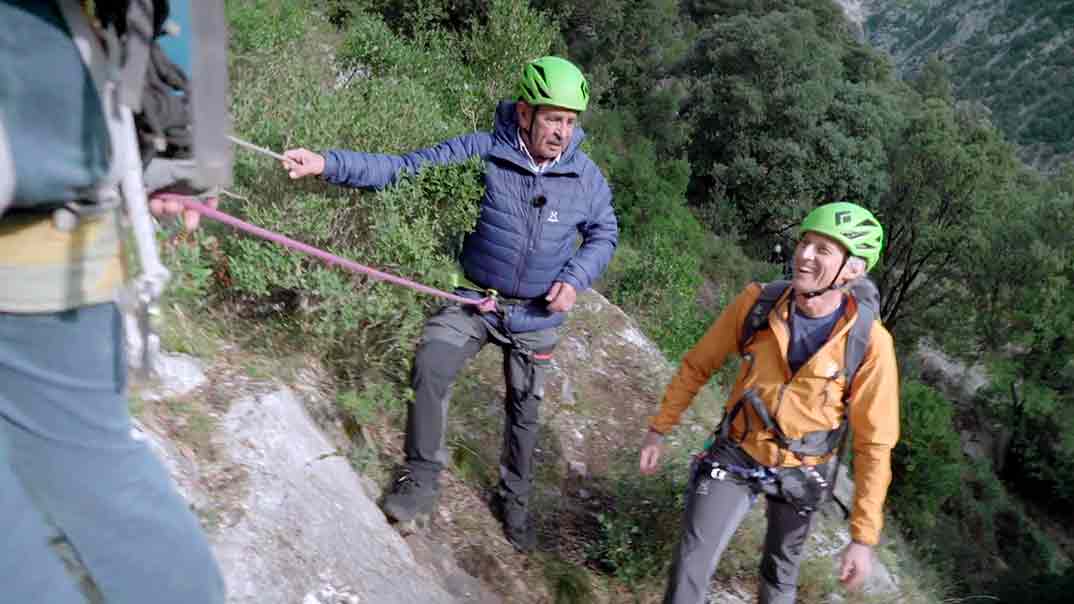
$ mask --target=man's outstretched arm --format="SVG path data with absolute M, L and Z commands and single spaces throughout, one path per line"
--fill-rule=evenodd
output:
M 328 150 L 320 154 L 302 148 L 286 150 L 283 155 L 288 159 L 281 162 L 292 179 L 318 175 L 328 182 L 343 186 L 370 189 L 380 189 L 395 183 L 402 174 L 416 174 L 425 164 L 444 165 L 463 162 L 475 156 L 484 156 L 491 147 L 493 137 L 488 133 L 471 133 L 442 142 L 432 147 L 401 155 L 370 153 L 337 149 Z

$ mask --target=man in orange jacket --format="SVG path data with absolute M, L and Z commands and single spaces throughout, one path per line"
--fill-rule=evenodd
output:
M 756 282 L 743 290 L 687 355 L 665 392 L 658 414 L 652 418 L 640 452 L 640 471 L 647 475 L 657 470 L 664 435 L 674 427 L 697 393 L 732 352 L 742 354 L 743 361 L 717 434 L 694 466 L 687 492 L 682 535 L 670 573 L 664 604 L 701 604 L 722 552 L 744 516 L 760 494 L 766 494 L 768 527 L 762 559 L 759 598 L 761 603 L 791 603 L 795 600 L 799 565 L 814 512 L 828 494 L 846 421 L 851 428 L 856 488 L 850 518 L 851 542 L 843 553 L 840 578 L 848 588 L 858 588 L 871 571 L 873 554 L 883 523 L 882 507 L 891 478 L 890 454 L 899 436 L 898 375 L 892 338 L 856 292 L 862 283 L 876 291 L 865 275 L 879 260 L 884 231 L 870 211 L 851 203 L 831 203 L 816 208 L 803 222 L 793 261 L 793 278 L 764 318 L 768 323 L 750 334 L 746 328 L 763 290 Z M 848 370 L 853 327 L 860 316 L 870 323 L 858 366 Z

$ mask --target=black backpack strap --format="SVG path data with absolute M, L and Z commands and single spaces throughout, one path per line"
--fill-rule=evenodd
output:
M 855 375 L 863 360 L 871 335 L 871 329 L 878 316 L 880 307 L 879 292 L 875 284 L 869 278 L 862 278 L 853 282 L 849 288 L 850 293 L 857 303 L 857 317 L 849 333 L 845 354 L 845 375 L 847 379 L 847 387 L 844 392 L 844 403 L 848 400 Z
M 774 306 L 790 286 L 790 281 L 784 280 L 778 280 L 763 285 L 761 293 L 748 314 L 743 326 L 742 333 L 739 343 L 739 350 L 741 355 L 756 332 L 768 327 L 768 316 Z
M 851 289 L 858 303 L 858 315 L 848 335 L 845 353 L 844 375 L 846 376 L 846 385 L 843 396 L 844 408 L 844 420 L 838 429 L 840 433 L 838 443 L 835 449 L 835 462 L 832 469 L 833 476 L 829 481 L 832 498 L 843 511 L 844 517 L 848 518 L 850 513 L 846 504 L 835 497 L 835 488 L 839 473 L 839 468 L 847 457 L 846 444 L 849 432 L 849 410 L 854 378 L 864 359 L 871 335 L 871 330 L 877 317 L 878 297 L 875 286 L 869 280 L 864 280 L 861 288 Z
M 844 372 L 846 378 L 847 386 L 844 390 L 844 403 L 848 403 L 852 390 L 854 378 L 864 359 L 871 335 L 871 330 L 876 318 L 876 311 L 871 305 L 864 303 L 858 303 L 858 314 L 854 324 L 850 330 L 846 344 Z

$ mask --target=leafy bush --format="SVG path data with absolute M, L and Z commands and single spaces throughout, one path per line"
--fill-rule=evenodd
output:
M 486 19 L 458 49 L 459 36 L 432 28 L 409 40 L 396 36 L 378 16 L 356 11 L 336 16 L 343 33 L 331 38 L 316 20 L 327 18 L 305 8 L 282 9 L 265 2 L 248 2 L 229 5 L 235 27 L 234 88 L 236 130 L 247 138 L 272 148 L 305 147 L 315 149 L 339 147 L 395 153 L 413 150 L 477 128 L 490 129 L 493 109 L 490 94 L 502 94 L 517 75 L 495 60 L 545 52 L 555 34 L 541 16 L 509 2 L 493 3 Z M 269 171 L 265 159 L 241 151 L 236 158 L 236 191 L 244 200 L 227 208 L 257 224 L 385 271 L 446 288 L 464 235 L 474 226 L 481 192 L 481 162 L 431 169 L 377 194 L 343 190 L 316 182 L 290 182 L 280 170 Z M 378 373 L 405 380 L 410 351 L 433 301 L 423 295 L 356 277 L 276 246 L 240 236 L 228 236 L 221 243 L 227 262 L 227 294 L 261 319 L 268 318 L 291 337 L 301 337 L 345 374 L 376 382 Z M 546 32 L 539 36 L 491 36 L 485 63 L 467 62 L 463 52 L 484 34 L 510 27 Z
M 456 244 L 475 223 L 481 191 L 478 161 L 454 166 L 430 168 L 392 188 L 373 195 L 354 196 L 352 208 L 330 208 L 323 197 L 298 195 L 293 211 L 280 206 L 250 207 L 256 223 L 290 233 L 305 233 L 305 239 L 338 254 L 398 275 L 447 287 L 445 276 L 453 272 Z M 286 327 L 326 352 L 346 373 L 354 375 L 370 369 L 405 379 L 409 354 L 432 300 L 413 291 L 351 275 L 268 243 L 237 237 L 228 240 L 233 293 L 264 297 L 287 289 L 300 298 L 300 312 L 277 316 Z
M 587 604 L 594 601 L 594 594 L 589 574 L 582 568 L 559 560 L 549 559 L 544 562 L 544 576 L 547 582 L 555 604 Z
M 622 244 L 608 272 L 606 288 L 610 299 L 636 317 L 665 353 L 674 356 L 679 356 L 695 343 L 707 328 L 708 318 L 696 303 L 697 290 L 701 283 L 700 266 L 703 257 L 684 243 L 684 238 L 674 232 L 656 230 L 628 246 Z
M 278 47 L 298 39 L 306 28 L 308 12 L 304 7 L 296 3 L 270 0 L 253 0 L 244 2 L 227 2 L 226 7 L 228 23 L 241 25 L 230 29 L 230 43 L 232 53 L 240 56 L 246 53 L 260 49 Z
M 590 559 L 607 568 L 619 579 L 628 585 L 637 585 L 664 574 L 678 542 L 684 503 L 684 493 L 688 479 L 688 464 L 685 459 L 677 459 L 653 476 L 638 476 L 636 469 L 628 469 L 613 479 L 613 499 L 606 512 L 599 515 L 601 537 L 588 552 Z
M 189 354 L 207 359 L 212 358 L 217 352 L 218 344 L 210 322 L 203 319 L 211 310 L 211 294 L 216 266 L 220 263 L 218 238 L 203 232 L 192 235 L 190 241 L 173 241 L 162 247 L 161 260 L 170 271 L 171 278 L 160 302 L 163 316 L 160 327 L 160 335 L 163 347 L 169 351 Z
M 911 532 L 931 528 L 937 521 L 937 515 L 945 503 L 958 494 L 964 470 L 964 463 L 958 434 L 953 423 L 952 404 L 933 388 L 915 381 L 905 381 L 901 389 L 901 437 L 893 453 L 893 483 L 891 504 Z
M 1023 492 L 1031 496 L 1042 497 L 1067 503 L 1074 502 L 1074 478 L 1066 465 L 1074 452 L 1074 421 L 1071 411 L 1074 406 L 1073 400 L 1048 384 L 1021 377 L 1019 374 L 1036 365 L 1048 367 L 1047 376 L 1056 381 L 1062 381 L 1065 366 L 1071 364 L 1068 359 L 1057 358 L 1034 362 L 1028 361 L 999 360 L 989 365 L 993 385 L 981 396 L 987 403 L 991 417 L 1011 433 L 1008 463 L 1003 474 Z
M 997 593 L 1002 602 L 1032 602 L 1036 604 L 1066 604 L 1074 591 L 1074 566 L 1062 574 L 1040 573 L 1029 578 L 1008 582 L 1000 582 L 997 589 Z
M 891 508 L 914 541 L 916 551 L 939 573 L 953 578 L 957 592 L 981 592 L 1023 584 L 1030 576 L 1054 574 L 1060 567 L 1060 558 L 1054 541 L 1038 528 L 1018 503 L 1011 498 L 987 461 L 957 462 L 946 467 L 937 464 L 948 455 L 941 453 L 949 447 L 943 429 L 929 430 L 918 431 L 918 438 L 912 439 L 919 453 L 922 445 L 935 447 L 933 451 L 915 456 L 897 448 L 895 466 L 899 471 L 892 485 Z M 909 396 L 918 406 L 932 410 L 913 414 L 922 422 L 943 422 L 946 413 L 934 392 L 922 391 L 924 387 L 910 383 Z M 914 472 L 908 474 L 906 457 L 915 457 Z

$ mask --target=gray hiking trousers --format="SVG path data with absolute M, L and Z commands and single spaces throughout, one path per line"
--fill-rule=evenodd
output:
M 224 583 L 198 522 L 175 489 L 165 469 L 142 442 L 133 439 L 125 389 L 127 371 L 121 316 L 113 304 L 101 304 L 59 313 L 37 314 L 0 314 L 0 516 L 4 523 L 4 541 L 0 554 L 0 598 L 3 602 L 64 604 L 85 602 L 49 542 L 57 529 L 65 535 L 108 604 L 223 604 Z
M 733 534 L 758 497 L 749 487 L 732 479 L 717 480 L 700 473 L 695 462 L 687 489 L 681 541 L 675 554 L 664 599 L 664 604 L 705 604 L 712 575 Z M 759 603 L 764 604 L 792 604 L 795 600 L 799 568 L 804 546 L 812 524 L 812 514 L 801 516 L 792 505 L 773 497 L 767 497 L 767 528 L 760 570 Z
M 416 356 L 412 379 L 415 400 L 409 405 L 405 449 L 407 467 L 418 480 L 435 480 L 449 457 L 445 441 L 449 403 L 455 378 L 461 369 L 488 343 L 494 343 L 504 351 L 503 367 L 506 385 L 504 434 L 500 466 L 500 490 L 502 495 L 524 505 L 528 502 L 533 474 L 533 458 L 537 440 L 539 407 L 544 395 L 546 369 L 551 363 L 551 353 L 558 341 L 557 328 L 511 334 L 492 327 L 473 306 L 447 305 L 426 322 Z

